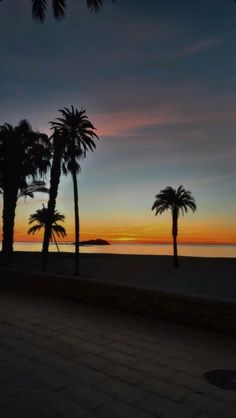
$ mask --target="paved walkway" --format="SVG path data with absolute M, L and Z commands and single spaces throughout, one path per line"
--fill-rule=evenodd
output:
M 210 369 L 227 369 L 236 370 L 236 337 L 124 313 L 43 297 L 8 294 L 0 293 L 0 398 L 1 418 L 37 418 L 41 417 L 79 418 L 151 418 L 155 417 L 168 418 L 204 418 L 211 417 L 236 418 L 236 391 L 221 390 L 207 383 L 203 378 L 203 374 Z

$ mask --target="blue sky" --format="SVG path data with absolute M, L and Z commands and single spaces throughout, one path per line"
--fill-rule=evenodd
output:
M 22 118 L 28 118 L 35 129 L 48 132 L 48 122 L 57 116 L 57 109 L 73 104 L 78 107 L 84 106 L 91 121 L 95 124 L 100 139 L 96 152 L 81 163 L 82 169 L 79 181 L 82 227 L 83 235 L 104 236 L 111 239 L 131 237 L 146 240 L 156 237 L 157 241 L 169 236 L 169 215 L 156 219 L 150 209 L 156 194 L 162 187 L 183 185 L 191 190 L 197 201 L 198 209 L 194 216 L 189 214 L 182 223 L 184 239 L 199 241 L 205 230 L 209 240 L 236 241 L 236 175 L 235 170 L 236 148 L 235 142 L 236 124 L 236 58 L 236 3 L 232 0 L 201 0 L 197 2 L 186 0 L 117 0 L 113 3 L 107 0 L 99 14 L 91 15 L 86 9 L 84 1 L 68 0 L 67 16 L 64 22 L 59 24 L 52 19 L 51 14 L 43 25 L 36 25 L 31 18 L 29 0 L 4 0 L 0 5 L 1 66 L 0 71 L 0 106 L 1 122 L 17 123 Z M 62 179 L 57 209 L 66 214 L 68 232 L 72 233 L 73 208 L 70 178 Z M 38 196 L 34 201 L 20 202 L 17 213 L 17 234 L 22 237 L 26 229 L 29 214 L 41 205 L 44 196 Z

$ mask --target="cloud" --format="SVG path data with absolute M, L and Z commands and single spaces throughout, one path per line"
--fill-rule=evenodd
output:
M 135 110 L 107 113 L 97 113 L 91 115 L 92 120 L 96 121 L 96 125 L 98 132 L 101 137 L 110 137 L 119 135 L 128 137 L 131 136 L 140 129 L 148 127 L 156 128 L 161 125 L 171 125 L 186 124 L 207 123 L 232 122 L 236 120 L 236 111 L 220 110 L 210 109 L 207 111 L 189 111 L 186 109 L 178 109 L 178 107 L 173 104 L 172 106 L 164 105 L 152 110 L 139 108 L 136 112 Z
M 206 38 L 190 44 L 186 46 L 179 51 L 179 55 L 182 56 L 187 56 L 200 53 L 216 47 L 223 44 L 223 40 L 219 38 Z

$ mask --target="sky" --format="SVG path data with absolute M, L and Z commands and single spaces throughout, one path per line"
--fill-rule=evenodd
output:
M 46 22 L 42 25 L 33 23 L 29 0 L 3 0 L 0 4 L 0 123 L 16 124 L 22 119 L 27 118 L 35 130 L 49 133 L 49 122 L 59 115 L 57 110 L 67 106 L 85 107 L 88 117 L 96 127 L 99 138 L 95 152 L 89 154 L 81 164 L 79 179 L 79 191 L 81 226 L 81 239 L 103 238 L 115 242 L 171 242 L 171 213 L 156 217 L 151 209 L 156 194 L 167 186 L 177 187 L 181 185 L 192 192 L 197 204 L 197 212 L 185 215 L 179 222 L 179 241 L 191 243 L 236 243 L 236 67 L 236 3 L 232 0 L 128 0 L 104 1 L 104 6 L 99 14 L 90 14 L 82 0 L 68 0 L 67 15 L 63 23 L 57 23 L 49 13 Z M 48 199 L 39 193 L 34 199 L 20 200 L 17 207 L 15 233 L 15 240 L 41 240 L 40 235 L 31 238 L 27 234 L 29 216 Z M 73 198 L 71 177 L 62 177 L 56 209 L 66 216 L 67 241 L 73 241 Z

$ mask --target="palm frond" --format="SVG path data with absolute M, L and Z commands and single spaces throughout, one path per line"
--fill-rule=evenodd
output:
M 90 11 L 91 9 L 91 12 L 95 12 L 95 13 L 99 12 L 99 11 L 101 8 L 103 4 L 103 0 L 87 0 L 87 6 Z
M 53 225 L 52 228 L 53 232 L 59 237 L 63 237 L 63 239 L 66 235 L 66 231 L 65 228 L 60 225 Z
M 62 20 L 65 16 L 66 3 L 65 0 L 52 0 L 52 4 L 53 14 L 56 20 L 58 21 Z
M 32 235 L 30 234 L 34 235 L 35 233 L 40 231 L 42 227 L 43 226 L 38 224 L 36 225 L 35 225 L 30 228 L 29 229 L 27 232 L 27 234 Z
M 40 23 L 44 22 L 46 14 L 47 8 L 47 0 L 32 0 L 32 14 L 33 18 L 35 21 Z
M 186 191 L 181 184 L 176 191 L 170 185 L 164 189 L 160 191 L 160 193 L 156 195 L 156 199 L 152 207 L 152 210 L 156 210 L 156 215 L 160 214 L 169 209 L 176 212 L 178 214 L 180 210 L 183 215 L 188 212 L 189 207 L 193 212 L 196 210 L 197 206 L 193 197 L 190 191 Z
M 36 210 L 36 212 L 30 215 L 29 220 L 29 224 L 37 223 L 31 227 L 28 231 L 29 234 L 33 234 L 38 231 L 40 231 L 41 228 L 45 228 L 45 226 L 48 221 L 48 209 L 43 205 L 44 206 L 40 209 Z M 58 236 L 65 237 L 66 235 L 66 231 L 64 227 L 58 224 L 58 222 L 64 222 L 65 218 L 64 214 L 60 214 L 56 209 L 53 215 L 54 216 L 50 219 L 51 227 L 51 239 L 52 237 L 52 233 L 55 232 Z
M 75 170 L 73 171 L 80 172 L 80 166 L 77 161 L 78 160 L 86 157 L 87 150 L 93 151 L 96 147 L 95 139 L 99 139 L 97 134 L 95 132 L 96 129 L 86 115 L 86 111 L 83 107 L 79 110 L 72 105 L 70 107 L 66 107 L 58 110 L 61 115 L 54 120 L 50 122 L 51 128 L 55 134 L 64 139 L 64 145 L 62 169 L 63 173 L 66 174 L 70 171 Z

